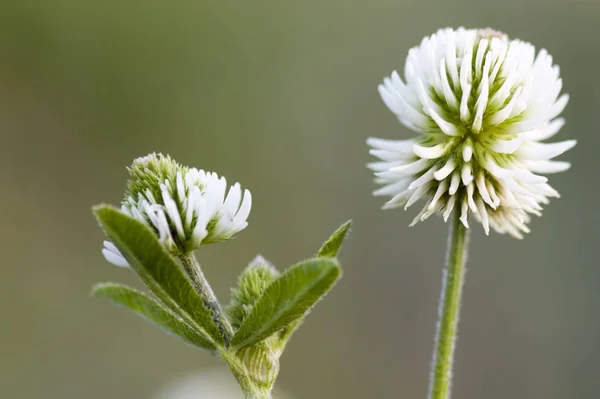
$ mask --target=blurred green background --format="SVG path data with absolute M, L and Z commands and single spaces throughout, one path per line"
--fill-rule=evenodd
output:
M 183 163 L 218 172 L 252 190 L 254 201 L 249 227 L 233 242 L 208 247 L 197 254 L 219 297 L 225 302 L 238 272 L 259 252 L 282 268 L 314 253 L 320 244 L 341 222 L 353 217 L 354 229 L 341 254 L 346 276 L 297 333 L 282 359 L 279 387 L 299 398 L 425 398 L 447 228 L 439 217 L 408 229 L 416 211 L 381 211 L 382 199 L 370 197 L 375 186 L 365 165 L 369 160 L 365 137 L 409 138 L 412 134 L 400 125 L 378 97 L 376 85 L 394 69 L 401 69 L 408 49 L 442 26 L 492 27 L 550 50 L 561 69 L 565 90 L 572 95 L 560 139 L 577 138 L 580 144 L 561 159 L 574 162 L 571 171 L 550 177 L 550 183 L 562 193 L 532 225 L 533 232 L 522 242 L 495 234 L 485 237 L 480 226 L 474 228 L 456 364 L 454 397 L 481 399 L 534 398 L 594 398 L 600 388 L 600 273 L 597 251 L 599 231 L 597 150 L 600 145 L 597 117 L 600 106 L 600 1 L 552 1 L 310 0 L 303 1 L 1 0 L 0 5 L 0 243 L 3 262 L 0 283 L 0 397 L 13 399 L 148 398 L 170 379 L 204 367 L 221 367 L 215 359 L 188 347 L 127 312 L 88 296 L 93 282 L 118 281 L 140 286 L 131 272 L 108 265 L 100 254 L 103 236 L 89 209 L 96 202 L 119 203 L 132 158 L 156 151 L 168 153 Z

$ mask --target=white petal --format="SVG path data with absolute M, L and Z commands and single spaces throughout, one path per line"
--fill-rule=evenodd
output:
M 496 206 L 489 193 L 486 186 L 484 174 L 482 173 L 481 172 L 476 180 L 476 185 L 479 193 L 481 197 L 488 205 L 494 209 L 496 208 Z
M 441 197 L 446 191 L 448 187 L 448 183 L 447 180 L 443 180 L 439 184 L 435 194 L 430 203 L 428 207 L 429 211 L 435 208 L 438 201 Z
M 483 160 L 482 166 L 497 178 L 505 178 L 512 177 L 513 173 L 509 170 L 500 167 L 490 156 L 486 156 Z
M 461 203 L 461 214 L 459 219 L 466 228 L 469 228 L 468 219 L 468 214 L 469 206 L 466 199 L 464 199 Z
M 175 226 L 178 236 L 181 240 L 185 240 L 185 235 L 181 218 L 179 211 L 175 202 L 171 197 L 167 190 L 163 190 L 162 193 L 163 203 L 165 204 L 166 212 L 169 217 L 171 221 Z
M 477 202 L 478 214 L 480 218 L 483 227 L 486 235 L 489 235 L 489 223 L 488 214 L 485 206 L 482 200 L 480 198 Z
M 427 116 L 419 112 L 410 106 L 402 96 L 391 85 L 391 80 L 389 83 L 385 81 L 386 85 L 379 85 L 378 90 L 382 99 L 386 105 L 392 112 L 398 116 L 406 119 L 413 125 L 419 128 L 424 129 L 430 125 L 430 122 Z
M 474 201 L 473 195 L 474 193 L 474 186 L 475 185 L 471 184 L 466 187 L 467 189 L 467 201 L 469 208 L 473 213 L 477 213 L 477 207 Z
M 120 256 L 122 256 L 119 250 L 118 249 L 112 242 L 106 240 L 102 242 L 104 243 L 103 244 L 106 249 Z
M 570 163 L 561 161 L 550 161 L 543 160 L 539 161 L 523 161 L 523 164 L 530 170 L 535 173 L 556 173 L 565 171 L 569 169 L 571 165 Z
M 521 86 L 513 95 L 511 99 L 507 105 L 493 114 L 489 118 L 488 123 L 495 125 L 499 124 L 503 122 L 507 119 L 512 116 L 512 112 L 519 99 L 522 92 Z
M 152 193 L 148 188 L 145 192 L 146 197 L 147 201 L 151 204 L 157 204 L 157 202 Z
M 413 152 L 421 158 L 430 159 L 435 159 L 439 158 L 446 153 L 447 143 L 441 143 L 431 147 L 426 147 L 415 143 L 413 146 Z
M 214 228 L 211 233 L 211 235 L 220 239 L 229 238 L 231 235 L 231 230 L 233 226 L 231 219 L 227 215 L 223 215 L 218 219 Z
M 465 90 L 464 88 L 461 100 L 460 111 L 460 117 L 462 122 L 467 123 L 469 120 L 471 116 L 470 108 L 469 107 L 468 102 L 470 98 L 472 86 L 471 84 L 468 84 Z
M 549 138 L 553 136 L 564 126 L 565 122 L 564 118 L 559 118 L 554 120 L 547 125 L 543 127 L 536 129 L 523 133 L 523 135 L 527 137 L 528 140 L 535 141 L 541 141 Z
M 446 60 L 442 59 L 440 62 L 440 69 L 441 81 L 440 81 L 444 95 L 444 97 L 449 107 L 454 110 L 458 109 L 459 105 L 455 95 L 450 86 L 448 79 L 448 75 L 446 69 Z
M 239 209 L 234 218 L 233 222 L 240 225 L 244 223 L 248 217 L 251 209 L 252 201 L 252 197 L 250 191 L 246 189 L 244 193 L 243 199 Z
M 430 184 L 426 184 L 417 188 L 408 200 L 406 204 L 404 209 L 406 210 L 408 208 L 420 199 L 426 194 L 430 187 Z
M 493 185 L 490 181 L 486 179 L 486 187 L 489 194 L 492 200 L 493 204 L 492 208 L 495 209 L 500 205 L 500 198 L 499 198 Z
M 379 172 L 386 171 L 392 168 L 399 167 L 406 163 L 403 159 L 398 161 L 385 161 L 371 162 L 367 164 L 367 167 L 371 170 L 375 172 Z
M 404 157 L 396 152 L 392 151 L 377 149 L 372 149 L 368 151 L 372 155 L 384 161 L 394 161 L 401 160 L 406 157 Z
M 523 159 L 532 160 L 546 160 L 551 159 L 559 155 L 572 148 L 577 144 L 576 140 L 568 140 L 566 141 L 548 144 L 540 143 L 531 143 L 519 149 L 516 155 Z
M 451 213 L 454 208 L 457 196 L 451 196 L 449 199 L 447 204 L 443 213 L 443 218 L 446 223 Z
M 208 182 L 207 183 L 204 190 L 204 197 L 206 204 L 206 216 L 208 220 L 212 219 L 223 205 L 225 198 L 225 194 L 227 187 L 226 179 L 223 177 L 220 178 L 215 174 L 207 177 Z
M 241 197 L 241 188 L 239 183 L 235 183 L 229 190 L 227 197 L 224 202 L 223 207 L 225 211 L 230 217 L 234 216 L 240 205 Z
M 424 110 L 434 121 L 442 131 L 445 134 L 449 136 L 459 136 L 461 132 L 458 127 L 450 122 L 446 121 L 441 115 L 441 113 L 436 104 L 434 103 L 426 92 L 421 80 L 419 80 L 417 86 L 419 97 L 423 105 Z
M 398 175 L 405 175 L 412 174 L 420 172 L 428 167 L 431 161 L 424 159 L 421 159 L 409 164 L 394 168 L 390 169 L 390 171 Z
M 463 149 L 462 155 L 463 157 L 464 162 L 470 162 L 470 161 L 472 158 L 473 153 L 473 149 L 471 145 L 467 144 Z
M 569 95 L 567 94 L 563 94 L 556 102 L 552 107 L 550 111 L 549 118 L 549 119 L 553 119 L 557 116 L 563 111 L 567 104 L 569 99 Z
M 125 259 L 125 258 L 105 249 L 102 249 L 102 253 L 107 261 L 116 266 L 123 267 L 129 267 L 129 265 Z
M 463 165 L 463 167 L 461 171 L 461 176 L 463 184 L 463 185 L 467 186 L 470 185 L 473 180 L 472 169 L 471 165 L 472 164 L 468 163 Z
M 104 248 L 102 249 L 102 253 L 106 260 L 112 264 L 121 267 L 129 267 L 129 265 L 125 258 L 124 258 L 120 252 L 112 242 L 108 241 L 104 241 Z
M 409 197 L 412 193 L 411 190 L 407 190 L 400 192 L 394 196 L 394 197 L 384 204 L 383 209 L 392 209 L 405 205 L 405 204 Z
M 547 182 L 547 178 L 543 176 L 536 175 L 526 170 L 516 169 L 512 168 L 513 174 L 515 179 L 523 183 L 534 184 L 539 184 Z
M 498 153 L 503 153 L 510 154 L 514 153 L 518 149 L 519 149 L 524 140 L 525 136 L 524 135 L 520 135 L 515 138 L 510 140 L 499 140 L 495 141 L 491 148 L 494 151 Z
M 457 165 L 453 157 L 450 157 L 447 161 L 445 165 L 439 169 L 434 173 L 434 176 L 436 180 L 440 181 L 444 179 L 451 174 L 454 169 L 455 169 Z
M 145 224 L 147 224 L 147 221 L 140 210 L 137 206 L 133 206 L 135 207 L 130 208 L 131 215 L 137 220 Z
M 207 225 L 205 217 L 203 207 L 204 209 L 204 203 L 199 203 L 197 207 L 196 212 L 200 215 L 197 220 L 192 233 L 192 237 L 193 245 L 196 247 L 201 245 L 204 239 L 208 236 Z
M 540 184 L 535 186 L 536 190 L 537 189 L 545 196 L 560 198 L 560 194 L 554 189 L 549 185 L 546 183 L 542 184 Z
M 414 227 L 418 222 L 422 221 L 422 217 L 426 214 L 428 209 L 428 205 L 426 204 L 413 220 L 410 224 L 409 227 Z
M 433 180 L 434 173 L 434 169 L 430 167 L 430 169 L 414 181 L 409 185 L 408 189 L 412 190 L 417 188 L 427 183 L 432 180 Z
M 178 198 L 182 201 L 186 196 L 186 191 L 184 181 L 181 172 L 177 172 L 176 182 Z
M 367 139 L 367 144 L 372 147 L 379 149 L 405 154 L 412 154 L 412 151 L 414 140 L 390 140 L 371 137 Z
M 475 116 L 472 126 L 473 131 L 477 133 L 481 131 L 482 127 L 484 112 L 487 107 L 488 103 L 489 89 L 489 76 L 488 76 L 491 60 L 491 56 L 488 52 L 485 63 L 482 78 L 479 87 L 480 93 L 477 99 L 475 106 L 476 109 Z
M 453 196 L 457 191 L 459 187 L 461 179 L 460 174 L 460 173 L 457 169 L 452 175 L 450 186 L 448 193 L 449 195 Z
M 437 212 L 441 210 L 443 206 L 443 202 L 437 202 L 436 204 L 425 205 L 427 206 L 423 209 L 427 209 L 420 217 L 420 221 L 424 221 L 427 219 L 432 215 Z
M 419 103 L 417 96 L 407 86 L 402 80 L 399 75 L 397 71 L 393 71 L 391 75 L 391 83 L 394 88 L 411 107 L 416 108 Z
M 196 186 L 190 188 L 186 201 L 187 203 L 185 219 L 185 228 L 187 229 L 191 228 L 192 220 L 193 222 L 194 211 L 197 205 L 196 202 L 200 200 L 204 202 L 204 201 L 201 195 L 200 189 Z
M 447 42 L 445 58 L 447 65 L 447 70 L 451 77 L 454 86 L 458 85 L 460 80 L 459 77 L 457 61 L 456 56 L 456 49 L 454 40 L 451 39 Z
M 410 179 L 404 179 L 389 184 L 373 192 L 373 196 L 386 196 L 395 195 L 407 189 L 410 184 L 412 180 Z
M 488 43 L 488 39 L 482 39 L 479 43 L 477 53 L 475 59 L 475 69 L 474 71 L 477 78 L 481 78 L 482 76 L 482 69 L 484 56 L 486 53 Z

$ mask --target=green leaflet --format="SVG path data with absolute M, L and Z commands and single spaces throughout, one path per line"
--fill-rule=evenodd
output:
M 189 324 L 204 335 L 207 341 L 223 345 L 224 340 L 212 319 L 210 310 L 206 307 L 202 300 L 172 256 L 162 246 L 153 232 L 145 225 L 134 219 L 129 217 L 113 207 L 104 205 L 94 207 L 94 212 L 103 229 L 109 238 L 156 297 L 162 302 L 174 313 L 180 316 Z
M 344 240 L 347 236 L 352 223 L 352 221 L 350 220 L 340 226 L 324 243 L 318 253 L 316 257 L 336 257 Z M 281 330 L 279 334 L 279 344 L 282 350 L 283 349 L 295 331 L 300 325 L 303 319 L 299 319 Z
M 322 246 L 317 255 L 319 257 L 336 257 L 337 254 L 351 226 L 352 221 L 350 220 L 340 226 Z
M 238 350 L 252 345 L 268 337 L 305 316 L 309 309 L 330 290 L 341 274 L 341 269 L 336 259 L 330 258 L 314 258 L 302 262 L 290 268 L 269 285 L 243 322 L 231 341 L 231 346 Z
M 140 316 L 153 323 L 166 332 L 179 337 L 190 344 L 207 350 L 212 352 L 215 351 L 215 346 L 181 318 L 147 295 L 124 285 L 112 283 L 102 283 L 94 286 L 92 291 L 95 296 L 105 298 L 116 304 L 131 310 Z

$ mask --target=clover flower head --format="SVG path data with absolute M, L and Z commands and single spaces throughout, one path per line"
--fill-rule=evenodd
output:
M 157 235 L 160 241 L 171 254 L 176 255 L 186 254 L 205 244 L 227 240 L 246 227 L 251 207 L 251 193 L 245 189 L 243 194 L 239 183 L 235 183 L 228 191 L 226 179 L 214 173 L 182 166 L 168 156 L 154 153 L 135 160 L 129 169 L 130 177 L 121 209 L 123 213 L 149 226 Z M 111 242 L 105 241 L 103 253 L 108 261 L 118 266 L 127 266 L 127 262 Z
M 558 117 L 568 102 L 568 94 L 560 95 L 562 87 L 558 66 L 553 65 L 552 57 L 543 49 L 536 53 L 534 45 L 518 40 L 509 40 L 506 35 L 489 29 L 447 29 L 440 30 L 409 51 L 404 68 L 404 81 L 395 71 L 378 86 L 382 99 L 403 125 L 419 134 L 416 138 L 405 140 L 368 139 L 372 154 L 381 160 L 368 165 L 376 174 L 376 182 L 384 186 L 373 193 L 377 196 L 392 196 L 383 208 L 409 207 L 420 199 L 428 201 L 411 226 L 437 213 L 447 220 L 455 207 L 460 214 L 460 220 L 467 227 L 470 213 L 481 223 L 487 235 L 490 228 L 520 238 L 527 232 L 531 214 L 541 215 L 542 204 L 548 204 L 549 198 L 560 196 L 541 174 L 561 172 L 569 168 L 570 163 L 551 160 L 576 145 L 574 139 L 551 144 L 541 142 L 557 134 L 565 121 Z

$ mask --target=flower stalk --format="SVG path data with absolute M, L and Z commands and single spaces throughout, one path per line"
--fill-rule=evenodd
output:
M 448 242 L 448 248 L 445 268 L 443 272 L 442 287 L 439 304 L 439 311 L 430 379 L 428 399 L 449 399 L 451 394 L 451 387 L 454 358 L 454 351 L 456 344 L 461 301 L 465 275 L 465 268 L 469 236 L 469 230 L 461 223 L 459 211 L 455 211 L 452 224 L 450 226 Z
M 180 256 L 181 263 L 193 286 L 202 299 L 205 307 L 211 311 L 213 321 L 218 328 L 225 341 L 225 345 L 228 345 L 234 332 L 230 323 L 227 319 L 219 302 L 211 287 L 206 279 L 196 258 L 193 252 Z

